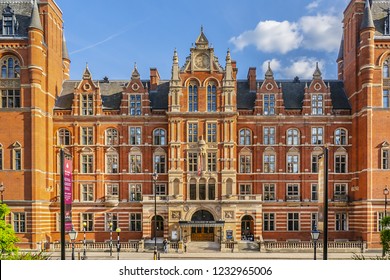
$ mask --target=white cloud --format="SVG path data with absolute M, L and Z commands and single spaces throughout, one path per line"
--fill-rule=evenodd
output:
M 310 11 L 314 10 L 318 8 L 320 3 L 321 3 L 321 0 L 316 0 L 310 3 L 306 6 L 306 9 Z
M 311 79 L 315 70 L 317 61 L 319 65 L 319 69 L 322 71 L 324 63 L 324 62 L 325 61 L 314 58 L 312 58 L 303 57 L 293 61 L 292 60 L 290 65 L 286 67 L 280 69 L 280 72 L 284 77 L 289 78 L 297 76 L 302 79 Z M 323 75 L 321 76 L 324 76 L 324 72 Z
M 250 45 L 255 45 L 258 50 L 266 52 L 278 52 L 284 54 L 299 47 L 303 39 L 298 30 L 298 25 L 295 23 L 291 23 L 287 21 L 280 22 L 274 21 L 260 21 L 254 30 L 246 31 L 236 37 L 231 38 L 230 41 L 235 45 L 236 49 L 241 50 Z
M 341 19 L 338 17 L 330 15 L 319 15 L 313 16 L 308 16 L 302 17 L 299 21 L 299 25 L 301 30 L 303 34 L 304 39 L 302 43 L 304 48 L 312 50 L 321 50 L 329 52 L 337 50 L 339 48 L 342 29 Z

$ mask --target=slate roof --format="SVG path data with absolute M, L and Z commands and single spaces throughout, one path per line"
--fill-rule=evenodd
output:
M 375 35 L 378 36 L 384 36 L 384 23 L 385 19 L 387 16 L 387 11 L 390 7 L 390 1 L 378 0 L 372 0 L 372 5 L 371 9 L 372 15 L 372 19 L 374 23 L 375 27 Z
M 31 0 L 0 0 L 0 26 L 4 25 L 3 24 L 2 19 L 2 14 L 4 9 L 9 5 L 14 12 L 17 21 L 19 25 L 15 35 L 13 37 L 28 37 L 28 28 L 31 22 L 31 15 L 33 4 Z M 11 36 L 3 36 L 0 30 L 0 38 L 4 38 L 4 37 L 8 38 Z
M 306 84 L 310 84 L 311 80 L 291 81 L 282 80 L 275 83 L 282 85 L 284 104 L 286 109 L 301 109 L 304 96 L 304 92 Z M 109 109 L 116 110 L 120 108 L 123 88 L 127 85 L 127 81 L 110 81 L 107 83 L 99 83 L 102 100 L 104 109 Z M 255 104 L 256 92 L 249 90 L 249 85 L 248 81 L 239 80 L 237 83 L 237 109 L 246 110 L 253 110 Z M 344 90 L 344 85 L 342 81 L 332 80 L 324 80 L 325 84 L 329 83 L 331 90 L 331 98 L 334 109 L 351 109 L 348 99 Z M 169 81 L 161 81 L 156 90 L 150 91 L 151 109 L 167 110 L 168 108 Z M 62 93 L 57 99 L 55 109 L 71 109 L 74 89 L 78 85 L 80 81 L 64 81 Z M 144 86 L 150 87 L 149 81 L 143 81 Z M 262 83 L 262 81 L 257 82 Z

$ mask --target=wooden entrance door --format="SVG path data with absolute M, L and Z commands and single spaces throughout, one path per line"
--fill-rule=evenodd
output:
M 191 241 L 208 241 L 213 242 L 214 240 L 214 228 L 212 227 L 192 227 L 191 230 Z
M 154 238 L 155 234 L 155 225 L 156 227 L 156 237 L 163 237 L 164 231 L 164 221 L 162 217 L 161 216 L 157 216 L 156 222 L 156 226 L 155 223 L 155 218 L 153 217 L 151 226 L 152 230 L 152 239 Z

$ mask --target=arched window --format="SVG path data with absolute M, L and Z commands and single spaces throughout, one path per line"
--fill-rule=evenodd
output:
M 386 59 L 383 64 L 382 73 L 383 74 L 382 79 L 383 90 L 382 95 L 382 107 L 385 108 L 390 108 L 390 93 L 389 95 L 390 89 L 389 85 L 390 79 L 389 60 L 390 59 Z
M 299 137 L 299 130 L 297 129 L 288 129 L 287 132 L 287 145 L 298 145 L 300 144 Z
M 188 111 L 191 112 L 197 112 L 198 110 L 198 86 L 194 84 L 190 84 L 188 88 Z
M 118 145 L 119 143 L 119 135 L 118 130 L 113 128 L 110 128 L 105 131 L 105 139 L 106 145 L 112 146 L 113 145 Z
M 335 145 L 347 145 L 347 130 L 342 128 L 339 128 L 335 130 L 334 141 Z
M 11 56 L 5 56 L 1 61 L 1 78 L 4 79 L 8 79 L 19 78 L 20 74 L 20 64 L 19 60 L 15 57 Z
M 388 78 L 390 77 L 389 74 L 389 62 L 387 59 L 384 63 L 383 68 L 383 78 Z
M 156 145 L 166 145 L 166 133 L 164 129 L 155 129 L 153 132 L 153 144 Z
M 251 145 L 251 130 L 247 129 L 241 129 L 239 133 L 239 144 L 242 145 Z
M 69 130 L 65 129 L 59 129 L 58 132 L 58 145 L 61 146 L 66 146 L 71 145 L 71 134 Z
M 216 88 L 215 84 L 211 82 L 207 87 L 207 111 L 210 112 L 215 112 L 216 110 Z
M 0 83 L 1 103 L 1 108 L 21 108 L 21 99 L 20 82 L 15 82 L 20 79 L 20 64 L 19 60 L 15 57 L 11 56 L 5 56 L 0 60 L 1 74 L 1 79 L 13 79 L 8 81 L 4 81 L 4 83 Z

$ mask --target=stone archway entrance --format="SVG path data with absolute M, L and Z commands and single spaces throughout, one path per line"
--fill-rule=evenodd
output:
M 162 217 L 158 215 L 157 214 L 156 225 L 155 222 L 155 217 L 153 217 L 151 223 L 152 235 L 152 239 L 156 236 L 157 238 L 159 237 L 163 237 L 164 235 L 164 221 Z M 155 231 L 156 231 L 156 235 L 155 235 Z M 156 229 L 155 228 L 156 226 Z
M 207 223 L 203 223 L 205 224 L 199 224 L 199 226 L 195 226 L 191 227 L 191 241 L 214 241 L 214 233 L 215 229 L 214 226 L 208 226 Z M 214 221 L 214 217 L 213 216 L 209 211 L 203 210 L 199 210 L 192 215 L 191 221 L 198 222 L 203 222 Z
M 241 238 L 242 240 L 246 240 L 253 241 L 254 237 L 254 221 L 253 217 L 249 216 L 250 215 L 246 215 L 242 218 L 241 223 L 241 233 L 242 237 Z

